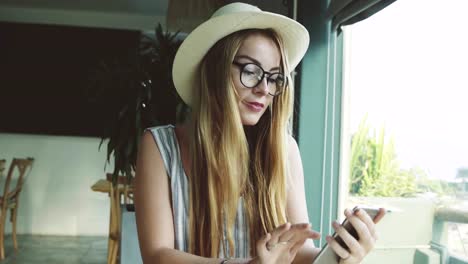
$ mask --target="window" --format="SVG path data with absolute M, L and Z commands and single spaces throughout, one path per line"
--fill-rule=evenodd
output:
M 368 19 L 351 26 L 344 27 L 344 61 L 342 135 L 342 147 L 341 176 L 345 186 L 351 193 L 341 200 L 347 207 L 356 203 L 381 204 L 395 211 L 387 216 L 394 224 L 387 223 L 389 228 L 381 231 L 386 238 L 377 247 L 405 251 L 410 256 L 416 250 L 426 249 L 431 241 L 439 243 L 448 248 L 450 253 L 468 259 L 468 224 L 454 218 L 453 214 L 460 214 L 467 219 L 468 205 L 468 79 L 468 37 L 466 33 L 468 2 L 464 0 L 432 1 L 413 0 L 409 1 L 397 1 Z M 447 208 L 444 221 L 436 220 L 441 213 L 439 207 Z M 407 227 L 395 226 L 399 219 L 405 219 Z M 408 237 L 400 238 L 405 231 Z M 417 228 L 426 228 L 418 233 Z M 394 235 L 397 227 L 399 236 Z

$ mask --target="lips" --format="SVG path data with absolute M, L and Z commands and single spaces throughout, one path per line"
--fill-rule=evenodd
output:
M 264 104 L 257 102 L 245 102 L 245 103 L 248 107 L 249 109 L 253 111 L 258 112 L 262 110 L 263 110 L 264 106 Z

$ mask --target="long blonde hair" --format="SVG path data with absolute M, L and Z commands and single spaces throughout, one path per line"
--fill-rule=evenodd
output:
M 251 255 L 256 255 L 255 243 L 260 237 L 286 221 L 286 180 L 288 171 L 287 162 L 288 123 L 292 114 L 293 100 L 293 88 L 290 77 L 288 86 L 282 94 L 274 97 L 271 105 L 254 127 L 243 127 L 238 109 L 238 99 L 231 76 L 232 62 L 243 41 L 252 34 L 261 34 L 270 38 L 277 44 L 281 55 L 281 67 L 286 75 L 289 71 L 281 38 L 272 29 L 250 29 L 236 32 L 218 41 L 205 56 L 200 67 L 200 77 L 197 94 L 192 111 L 192 119 L 190 131 L 191 174 L 189 178 L 191 198 L 189 216 L 190 220 L 189 251 L 195 254 L 208 257 L 217 257 L 221 248 L 226 256 L 228 251 L 234 253 L 233 230 L 239 200 L 242 196 L 249 225 L 249 231 Z M 224 238 L 228 240 L 228 245 L 223 245 Z

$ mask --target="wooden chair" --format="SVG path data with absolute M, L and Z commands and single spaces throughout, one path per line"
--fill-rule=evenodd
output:
M 11 163 L 9 168 L 4 187 L 3 195 L 0 198 L 1 213 L 0 226 L 0 260 L 3 260 L 5 257 L 4 244 L 4 240 L 7 210 L 10 209 L 10 222 L 12 222 L 12 235 L 15 252 L 18 248 L 16 233 L 16 221 L 19 204 L 19 199 L 22 189 L 26 172 L 31 168 L 34 161 L 35 160 L 31 158 L 23 159 L 14 158 Z M 16 186 L 10 186 L 10 182 L 16 180 Z M 13 175 L 17 171 L 19 176 L 13 179 Z
M 133 177 L 130 182 L 129 182 L 127 177 L 119 175 L 117 181 L 118 186 L 119 184 L 120 196 L 120 203 L 125 205 L 133 203 L 133 194 L 130 190 L 130 185 L 134 184 L 133 183 Z M 107 173 L 106 176 L 107 181 L 112 182 L 112 173 Z
M 6 160 L 5 159 L 1 159 L 3 160 L 0 160 L 0 177 L 3 176 L 3 173 L 5 169 Z
M 118 176 L 117 185 L 110 184 L 110 215 L 109 237 L 108 246 L 108 253 L 107 264 L 114 264 L 118 263 L 118 259 L 120 247 L 121 229 L 121 205 L 125 204 L 125 205 L 133 203 L 133 194 L 130 190 L 130 187 L 128 183 L 128 179 L 124 176 Z M 110 182 L 112 182 L 112 174 L 107 172 L 106 179 Z
M 120 218 L 121 214 L 120 204 L 121 198 L 120 191 L 116 187 L 111 184 L 110 191 L 110 208 L 111 206 L 110 212 L 111 216 L 110 217 L 109 234 L 108 249 L 108 253 L 107 264 L 116 264 L 118 256 L 120 238 L 121 220 Z

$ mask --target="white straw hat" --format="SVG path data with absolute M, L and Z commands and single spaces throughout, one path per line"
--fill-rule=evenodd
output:
M 309 45 L 309 35 L 304 26 L 294 20 L 282 15 L 263 11 L 257 7 L 243 3 L 232 3 L 219 8 L 211 17 L 211 18 L 196 28 L 188 35 L 179 48 L 175 57 L 172 71 L 174 83 L 177 91 L 186 104 L 192 105 L 194 87 L 198 79 L 196 75 L 201 61 L 210 48 L 218 41 L 224 37 L 237 31 L 257 28 L 259 29 L 272 28 L 282 37 L 291 71 L 296 67 L 304 55 Z

